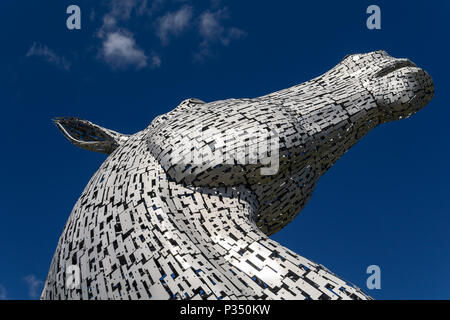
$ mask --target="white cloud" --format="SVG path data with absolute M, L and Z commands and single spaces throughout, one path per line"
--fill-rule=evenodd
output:
M 133 14 L 134 16 L 150 15 L 164 0 L 159 0 L 153 1 L 149 7 L 148 0 L 111 0 L 108 5 L 109 11 L 102 17 L 103 23 L 96 34 L 97 38 L 101 39 L 102 43 L 99 49 L 99 57 L 105 62 L 115 69 L 127 69 L 133 67 L 138 70 L 146 67 L 150 64 L 151 67 L 159 67 L 161 64 L 161 59 L 154 55 L 148 56 L 143 49 L 138 46 L 133 33 L 126 29 L 118 26 L 122 23 L 131 19 Z
M 57 55 L 57 54 L 46 46 L 41 44 L 37 42 L 34 42 L 28 51 L 25 57 L 31 57 L 33 56 L 41 58 L 45 61 L 59 68 L 67 71 L 70 70 L 70 63 L 62 56 Z
M 148 66 L 147 62 L 148 58 L 144 51 L 138 47 L 132 34 L 127 32 L 118 31 L 108 33 L 104 36 L 103 47 L 102 45 L 101 55 L 106 62 L 115 68 L 120 69 L 125 69 L 133 65 L 137 69 L 138 69 Z
M 0 300 L 6 300 L 7 298 L 7 294 L 6 290 L 4 286 L 0 285 Z
M 140 69 L 148 67 L 155 68 L 162 66 L 161 56 L 155 54 L 152 49 L 144 49 L 137 44 L 135 34 L 131 31 L 129 22 L 137 23 L 144 18 L 148 20 L 168 2 L 167 0 L 106 0 L 106 11 L 101 18 L 102 23 L 95 36 L 101 41 L 98 50 L 98 57 L 115 69 L 126 69 L 131 68 Z M 246 32 L 238 28 L 224 25 L 229 16 L 227 8 L 223 7 L 220 0 L 211 0 L 210 8 L 199 15 L 194 17 L 195 10 L 192 6 L 187 4 L 188 0 L 173 0 L 173 2 L 184 3 L 178 10 L 163 13 L 154 21 L 155 33 L 163 46 L 167 45 L 172 38 L 180 35 L 194 25 L 200 39 L 197 53 L 193 56 L 200 61 L 213 54 L 217 46 L 227 46 L 234 40 L 244 37 Z
M 161 17 L 157 21 L 157 34 L 163 44 L 167 44 L 169 40 L 170 35 L 178 35 L 181 33 L 189 26 L 193 13 L 192 7 L 188 6 L 184 6 L 175 12 L 170 12 Z
M 29 275 L 25 277 L 24 280 L 28 285 L 29 289 L 29 297 L 33 299 L 38 299 L 40 296 L 40 292 L 44 283 L 43 282 L 42 280 L 37 279 L 35 275 Z
M 118 24 L 121 22 L 125 22 L 129 21 L 132 17 L 135 18 L 143 16 L 150 16 L 161 8 L 161 5 L 167 0 L 153 0 L 150 5 L 148 0 L 110 0 L 107 6 L 108 10 L 103 17 L 103 24 L 97 34 L 98 35 L 105 32 L 110 31 L 115 31 L 112 29 L 118 29 Z

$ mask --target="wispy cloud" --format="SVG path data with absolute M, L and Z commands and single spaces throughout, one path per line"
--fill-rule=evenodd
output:
M 240 39 L 246 36 L 246 32 L 236 27 L 230 27 L 228 28 L 223 25 L 224 20 L 229 19 L 229 14 L 228 10 L 226 7 L 220 8 L 215 11 L 208 10 L 202 13 L 200 16 L 198 29 L 199 33 L 203 40 L 200 44 L 198 52 L 194 55 L 196 59 L 201 60 L 212 54 L 211 47 L 215 44 L 220 44 L 224 46 L 228 46 L 232 40 Z
M 119 19 L 124 20 L 129 20 L 133 12 L 137 16 L 141 16 L 145 15 L 149 16 L 151 15 L 160 9 L 165 0 L 154 0 L 150 1 L 146 0 L 110 0 L 109 5 L 109 13 L 107 14 L 114 16 Z
M 38 42 L 34 42 L 26 54 L 26 57 L 38 57 L 42 59 L 48 63 L 53 65 L 61 69 L 68 71 L 70 70 L 70 63 L 66 59 L 66 58 L 55 53 L 55 52 L 45 45 L 43 45 Z
M 178 35 L 182 33 L 189 25 L 193 14 L 193 9 L 189 6 L 184 6 L 177 11 L 168 13 L 161 17 L 157 21 L 157 34 L 161 41 L 164 45 L 168 43 L 170 35 Z
M 201 36 L 208 40 L 215 40 L 220 37 L 224 30 L 224 27 L 220 24 L 220 20 L 226 16 L 226 12 L 222 9 L 214 13 L 207 11 L 201 14 L 199 28 L 199 32 Z
M 7 298 L 7 292 L 4 286 L 2 285 L 0 285 L 0 300 L 6 300 Z
M 40 291 L 43 285 L 44 284 L 42 280 L 37 279 L 35 275 L 29 275 L 23 278 L 23 280 L 28 284 L 29 290 L 29 297 L 33 299 L 38 299 L 40 295 Z
M 162 63 L 161 59 L 158 55 L 152 54 L 151 59 L 151 63 L 152 67 L 156 68 L 160 67 Z
M 223 45 L 228 46 L 231 41 L 240 39 L 246 36 L 247 34 L 246 32 L 238 28 L 234 27 L 227 29 L 225 33 L 221 38 L 221 41 Z
M 109 4 L 110 10 L 110 15 L 114 16 L 118 18 L 125 19 L 125 20 L 129 19 L 132 11 L 135 10 L 139 13 L 141 13 L 145 9 L 147 5 L 147 1 L 143 0 L 111 0 Z

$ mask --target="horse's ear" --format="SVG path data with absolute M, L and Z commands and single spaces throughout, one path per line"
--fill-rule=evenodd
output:
M 91 151 L 110 154 L 118 147 L 126 141 L 130 137 L 128 136 L 102 127 L 85 120 L 71 117 L 59 117 L 52 120 L 58 128 L 65 136 L 69 140 L 76 146 Z

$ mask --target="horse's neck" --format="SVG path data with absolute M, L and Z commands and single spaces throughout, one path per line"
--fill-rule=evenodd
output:
M 139 134 L 115 151 L 91 180 L 74 208 L 61 237 L 53 259 L 42 297 L 47 298 L 80 298 L 87 299 L 92 296 L 101 299 L 155 299 L 211 297 L 260 299 L 265 298 L 347 298 L 353 295 L 364 297 L 360 292 L 334 276 L 322 267 L 288 250 L 262 233 L 251 220 L 258 204 L 253 194 L 242 187 L 215 189 L 195 189 L 175 183 L 169 179 L 160 165 L 147 150 Z M 80 289 L 69 290 L 64 282 L 69 265 L 79 266 L 81 270 Z

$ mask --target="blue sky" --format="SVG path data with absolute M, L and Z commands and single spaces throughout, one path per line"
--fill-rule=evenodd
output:
M 134 133 L 146 127 L 155 116 L 169 111 L 185 98 L 193 97 L 208 101 L 234 97 L 255 97 L 306 81 L 330 69 L 346 55 L 383 49 L 395 57 L 407 57 L 430 73 L 435 83 L 436 95 L 427 107 L 409 119 L 379 126 L 340 159 L 321 179 L 309 204 L 294 221 L 273 238 L 294 251 L 327 267 L 377 299 L 450 299 L 450 185 L 448 128 L 450 110 L 446 96 L 449 86 L 449 25 L 447 21 L 450 5 L 448 1 L 289 1 L 215 1 L 67 0 L 49 1 L 3 0 L 0 4 L 0 102 L 2 115 L 2 174 L 0 212 L 0 299 L 26 299 L 38 297 L 60 234 L 73 206 L 90 178 L 104 160 L 105 156 L 78 149 L 67 142 L 49 120 L 56 116 L 77 116 L 123 133 Z M 66 25 L 66 8 L 72 4 L 80 5 L 82 15 L 81 30 L 67 30 Z M 373 3 L 381 7 L 381 30 L 367 30 L 365 9 Z M 366 268 L 373 263 L 381 267 L 381 290 L 368 290 Z

